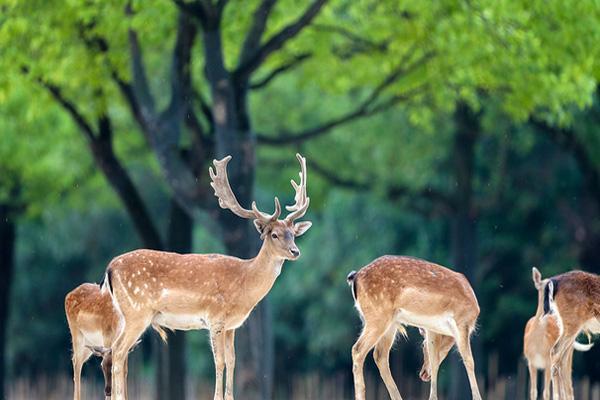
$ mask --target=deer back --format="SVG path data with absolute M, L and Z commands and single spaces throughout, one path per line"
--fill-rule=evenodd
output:
M 474 293 L 467 279 L 461 274 L 431 262 L 416 258 L 403 256 L 383 256 L 364 267 L 354 275 L 354 290 L 359 308 L 365 313 L 372 308 L 379 310 L 385 308 L 395 311 L 401 309 L 418 315 L 440 315 L 446 313 L 452 313 L 457 317 L 476 318 L 479 313 L 479 306 Z
M 95 345 L 110 345 L 118 325 L 119 317 L 113 306 L 111 297 L 108 291 L 103 291 L 99 285 L 90 283 L 84 283 L 68 293 L 65 299 L 65 310 L 68 323 L 71 329 L 77 329 L 89 338 L 93 336 L 102 335 L 104 343 L 98 343 Z
M 600 333 L 600 276 L 582 271 L 572 271 L 550 278 L 554 284 L 554 297 L 558 308 L 561 312 L 562 319 L 565 325 L 574 330 L 579 329 L 584 325 L 590 325 L 592 331 Z
M 223 321 L 226 317 L 240 324 L 250 311 L 267 292 L 275 279 L 274 275 L 253 260 L 243 260 L 233 257 L 217 254 L 181 254 L 149 250 L 137 250 L 117 257 L 111 262 L 108 269 L 116 300 L 123 312 L 151 318 L 156 314 L 163 314 L 158 323 L 176 329 L 190 329 L 201 327 L 209 321 Z M 164 317 L 170 315 L 189 316 L 196 319 L 185 322 L 180 319 L 165 322 Z M 249 270 L 256 266 L 256 271 Z

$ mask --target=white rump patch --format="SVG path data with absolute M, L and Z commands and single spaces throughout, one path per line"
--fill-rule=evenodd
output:
M 101 331 L 83 331 L 84 330 L 81 331 L 84 337 L 86 345 L 94 347 L 103 347 L 104 345 L 103 336 Z
M 410 312 L 406 310 L 400 309 L 396 314 L 396 321 L 404 325 L 408 325 L 432 331 L 439 334 L 455 337 L 458 330 L 456 323 L 453 317 L 450 313 L 446 313 L 439 315 L 426 316 Z
M 153 319 L 153 323 L 171 329 L 183 330 L 202 329 L 209 329 L 209 324 L 203 315 L 195 314 L 184 314 L 166 313 L 160 312 Z

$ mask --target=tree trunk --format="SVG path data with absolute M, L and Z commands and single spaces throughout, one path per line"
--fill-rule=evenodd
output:
M 253 310 L 244 326 L 236 333 L 238 364 L 237 392 L 249 399 L 272 399 L 273 373 L 273 341 L 271 329 L 271 312 L 266 298 Z M 252 200 L 255 169 L 255 145 L 245 110 L 246 95 L 246 91 L 234 92 L 228 94 L 225 110 L 238 115 L 234 123 L 221 126 L 217 123 L 215 127 L 217 132 L 216 153 L 218 158 L 230 154 L 234 156 L 229 165 L 229 174 L 230 182 L 240 203 L 245 207 L 249 208 Z M 222 229 L 224 243 L 228 254 L 243 258 L 251 258 L 256 256 L 259 246 L 258 234 L 250 221 L 242 219 L 223 209 L 219 216 L 219 222 Z
M 0 307 L 0 397 L 4 399 L 6 390 L 5 386 L 6 364 L 6 340 L 9 312 L 9 306 L 10 292 L 14 267 L 14 254 L 16 230 L 14 218 L 11 208 L 8 204 L 0 204 Z
M 456 132 L 454 137 L 453 152 L 453 166 L 455 183 L 454 208 L 451 224 L 451 249 L 452 267 L 456 270 L 464 273 L 477 294 L 478 280 L 476 272 L 476 208 L 473 197 L 473 186 L 475 155 L 475 146 L 480 127 L 478 117 L 464 104 L 459 104 L 455 113 L 455 126 Z M 451 367 L 452 384 L 450 389 L 451 399 L 463 399 L 470 398 L 470 388 L 465 370 L 460 357 L 455 357 Z M 479 353 L 477 340 L 473 340 L 472 344 L 476 365 L 480 365 L 477 357 Z
M 168 345 L 160 343 L 159 347 L 157 371 L 157 400 L 174 400 L 185 399 L 186 383 L 185 334 L 183 331 L 176 331 L 169 334 Z M 189 253 L 192 249 L 193 221 L 174 199 L 171 199 L 171 206 L 167 240 L 168 250 L 180 253 Z
M 255 171 L 255 139 L 251 129 L 247 109 L 247 82 L 236 82 L 234 77 L 225 68 L 222 57 L 220 30 L 215 26 L 216 30 L 204 30 L 205 55 L 206 59 L 205 72 L 207 80 L 211 83 L 211 89 L 215 135 L 215 156 L 219 158 L 229 155 L 234 156 L 227 167 L 229 180 L 238 200 L 242 206 L 249 208 L 252 200 Z M 248 399 L 272 399 L 273 373 L 273 340 L 271 330 L 271 315 L 269 306 L 265 298 L 252 312 L 243 327 L 238 330 L 236 337 L 236 350 L 238 363 L 236 382 L 237 392 Z M 250 258 L 256 256 L 259 243 L 251 221 L 241 219 L 227 210 L 221 210 L 218 218 L 228 254 L 243 258 Z

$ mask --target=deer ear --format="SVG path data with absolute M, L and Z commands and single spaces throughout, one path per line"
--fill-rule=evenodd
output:
M 540 285 L 541 287 L 542 279 L 541 274 L 537 268 L 533 267 L 532 270 L 532 277 L 535 287 L 539 289 Z
M 303 234 L 312 226 L 312 222 L 308 221 L 304 221 L 296 224 L 295 223 L 293 228 L 295 237 L 301 236 Z
M 261 235 L 261 239 L 265 239 L 264 238 L 267 232 L 268 223 L 266 223 L 263 221 L 258 219 L 254 219 L 253 222 L 255 227 L 260 234 Z

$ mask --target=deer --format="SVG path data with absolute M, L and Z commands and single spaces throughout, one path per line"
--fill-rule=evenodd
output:
M 440 365 L 452 347 L 456 344 L 467 372 L 473 400 L 481 400 L 475 373 L 475 365 L 470 344 L 470 338 L 475 329 L 480 310 L 474 291 L 464 275 L 428 261 L 412 257 L 387 255 L 376 259 L 356 272 L 352 271 L 346 278 L 351 288 L 356 307 L 363 322 L 363 329 L 352 349 L 354 387 L 356 400 L 365 400 L 365 386 L 363 372 L 364 361 L 368 353 L 374 348 L 373 357 L 390 396 L 394 400 L 402 400 L 401 395 L 391 375 L 389 364 L 389 353 L 397 333 L 406 334 L 405 326 L 413 326 L 421 329 L 425 337 L 424 350 L 427 356 L 421 374 L 422 379 L 431 381 L 429 400 L 437 400 L 437 376 Z
M 65 311 L 72 342 L 72 355 L 74 390 L 73 400 L 81 400 L 81 371 L 84 364 L 93 354 L 101 358 L 101 367 L 104 377 L 104 392 L 106 400 L 111 398 L 111 378 L 112 356 L 111 347 L 117 332 L 120 317 L 117 311 L 113 306 L 112 299 L 108 291 L 102 289 L 100 285 L 91 283 L 84 283 L 67 294 L 65 298 Z M 166 343 L 166 332 L 157 326 L 152 326 Z M 125 375 L 127 371 L 127 365 L 125 365 Z
M 245 259 L 219 254 L 181 254 L 149 250 L 136 250 L 114 258 L 108 266 L 105 281 L 113 300 L 121 315 L 120 332 L 112 347 L 113 392 L 117 400 L 125 398 L 125 381 L 123 371 L 128 351 L 148 326 L 152 324 L 175 330 L 205 329 L 209 330 L 216 374 L 215 379 L 214 400 L 223 400 L 223 377 L 226 370 L 225 399 L 233 400 L 233 381 L 235 362 L 235 349 L 234 344 L 235 330 L 241 326 L 254 308 L 267 295 L 280 273 L 285 260 L 298 260 L 300 253 L 294 239 L 305 233 L 312 225 L 310 221 L 295 222 L 306 214 L 310 201 L 306 191 L 307 178 L 306 159 L 297 153 L 297 158 L 300 163 L 300 182 L 290 181 L 295 191 L 294 204 L 286 207 L 289 214 L 280 221 L 281 206 L 276 196 L 274 214 L 263 213 L 253 201 L 250 209 L 243 208 L 237 200 L 230 186 L 227 174 L 227 165 L 232 156 L 213 161 L 214 168 L 209 168 L 211 184 L 220 207 L 230 211 L 239 217 L 252 220 L 263 243 L 256 257 Z
M 551 391 L 550 386 L 552 381 L 552 388 L 553 398 L 558 399 L 560 385 L 557 379 L 553 379 L 552 374 L 554 367 L 552 360 L 552 354 L 560 338 L 563 334 L 563 322 L 554 298 L 554 284 L 551 279 L 543 282 L 540 271 L 534 267 L 531 272 L 534 285 L 538 292 L 538 303 L 535 315 L 529 319 L 525 327 L 523 352 L 528 365 L 530 381 L 530 400 L 536 400 L 538 395 L 537 388 L 537 374 L 538 370 L 544 371 L 544 383 L 543 400 L 549 400 Z M 570 373 L 572 365 L 572 350 L 562 361 L 562 368 Z M 574 341 L 572 345 L 573 349 L 579 351 L 588 351 L 594 344 L 585 344 Z
M 574 343 L 578 335 L 583 332 L 588 335 L 600 333 L 600 276 L 579 270 L 574 270 L 541 281 L 544 286 L 552 282 L 554 302 L 562 320 L 562 332 L 552 352 L 553 377 L 557 379 L 558 384 L 559 398 L 567 400 L 574 398 L 571 373 L 571 360 Z M 546 292 L 544 302 L 549 302 L 548 290 Z

